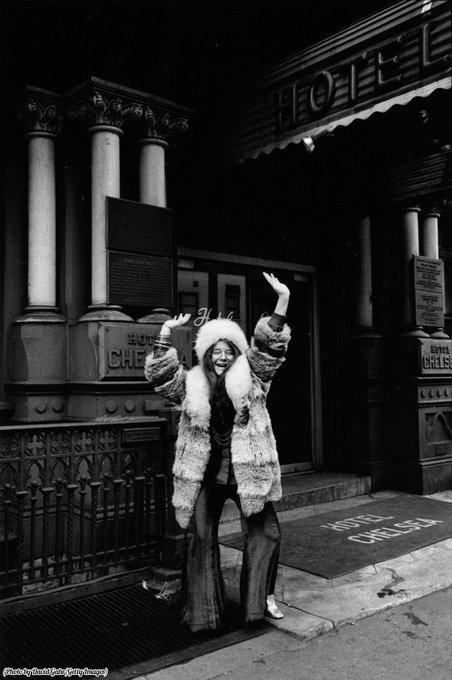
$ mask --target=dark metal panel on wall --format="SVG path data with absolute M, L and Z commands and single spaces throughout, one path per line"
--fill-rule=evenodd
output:
M 174 250 L 171 209 L 117 198 L 107 197 L 107 228 L 106 237 L 108 271 L 107 276 L 109 304 L 114 304 L 148 308 L 165 306 L 172 309 L 174 297 Z
M 221 139 L 218 143 L 219 152 L 227 162 L 242 161 L 301 140 L 300 134 L 323 126 L 349 123 L 365 111 L 370 115 L 375 106 L 397 95 L 402 99 L 393 103 L 404 103 L 414 96 L 426 96 L 437 87 L 450 87 L 450 62 L 451 40 L 451 14 L 449 4 L 443 0 L 427 5 L 420 0 L 405 0 L 349 27 L 317 44 L 294 55 L 262 75 L 249 90 L 222 112 Z
M 452 191 L 452 156 L 450 151 L 430 155 L 422 158 L 413 160 L 395 168 L 390 172 L 389 179 L 390 193 L 392 201 L 403 201 L 417 198 L 426 194 L 435 195 Z

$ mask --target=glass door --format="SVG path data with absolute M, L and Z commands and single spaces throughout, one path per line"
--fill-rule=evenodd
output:
M 240 325 L 246 334 L 247 333 L 246 316 L 246 277 L 243 275 L 219 273 L 217 276 L 217 306 L 218 314 L 224 317 L 230 318 Z

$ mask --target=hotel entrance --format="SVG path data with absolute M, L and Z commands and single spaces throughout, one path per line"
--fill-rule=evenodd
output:
M 290 287 L 291 293 L 288 315 L 288 322 L 293 333 L 286 360 L 275 376 L 268 398 L 268 406 L 278 447 L 280 461 L 283 473 L 307 472 L 320 469 L 322 465 L 321 413 L 320 394 L 320 372 L 316 304 L 316 281 L 314 268 L 289 263 L 260 261 L 249 258 L 240 258 L 240 262 L 198 262 L 188 254 L 179 260 L 178 281 L 178 313 L 190 313 L 193 335 L 205 321 L 221 315 L 235 320 L 250 338 L 258 318 L 272 313 L 275 300 L 262 275 L 262 270 L 272 272 Z

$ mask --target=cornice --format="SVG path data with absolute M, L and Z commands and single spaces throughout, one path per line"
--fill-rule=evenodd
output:
M 189 116 L 194 114 L 194 110 L 148 93 L 95 77 L 91 78 L 66 93 L 65 98 L 68 119 L 82 121 L 92 125 L 109 125 L 120 129 L 127 120 L 137 120 L 143 123 L 143 134 L 148 138 L 165 141 L 170 134 L 187 131 Z
M 71 91 L 65 99 L 68 120 L 84 122 L 91 126 L 100 125 L 121 128 L 124 122 L 131 119 L 139 119 L 143 114 L 143 103 L 124 96 L 119 92 L 105 87 L 100 83 L 89 81 Z
M 164 145 L 170 136 L 187 131 L 189 119 L 196 111 L 154 95 L 95 77 L 91 77 L 62 95 L 40 88 L 27 85 L 13 95 L 10 99 L 16 110 L 19 119 L 26 133 L 57 135 L 64 119 L 81 122 L 92 128 L 99 126 L 121 130 L 125 122 L 134 121 L 141 127 L 143 140 L 160 142 Z

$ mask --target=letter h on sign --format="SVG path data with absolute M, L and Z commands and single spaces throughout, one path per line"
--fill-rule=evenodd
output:
M 298 115 L 297 110 L 297 98 L 298 88 L 297 83 L 294 83 L 277 91 L 275 95 L 277 130 L 280 132 L 296 127 Z

